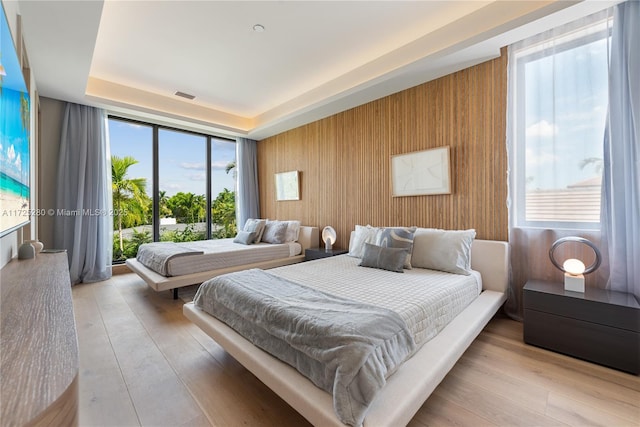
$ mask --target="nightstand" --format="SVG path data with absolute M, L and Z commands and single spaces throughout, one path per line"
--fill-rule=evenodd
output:
M 562 283 L 529 280 L 523 289 L 524 323 L 524 342 L 530 344 L 635 374 L 640 373 L 640 305 L 634 295 L 600 289 L 587 288 L 585 293 L 565 291 Z
M 305 250 L 305 261 L 307 261 L 324 258 L 340 255 L 348 253 L 348 250 L 336 249 L 327 250 L 324 248 L 310 248 Z

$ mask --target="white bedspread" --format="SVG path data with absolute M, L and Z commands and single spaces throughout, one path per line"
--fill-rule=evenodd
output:
M 428 341 L 436 335 L 480 293 L 482 286 L 480 274 L 476 272 L 469 276 L 459 275 L 431 270 L 416 268 L 399 273 L 357 266 L 360 259 L 345 255 L 341 255 L 268 270 L 270 273 L 339 296 L 393 310 L 406 322 L 418 346 Z
M 300 254 L 302 250 L 300 243 L 292 242 L 281 244 L 274 244 L 262 243 L 247 245 L 233 243 L 233 239 L 229 238 L 180 243 L 177 245 L 184 245 L 192 250 L 203 251 L 203 255 L 194 255 L 172 258 L 167 262 L 167 276 L 179 276 L 187 274 L 261 262 L 290 257 Z

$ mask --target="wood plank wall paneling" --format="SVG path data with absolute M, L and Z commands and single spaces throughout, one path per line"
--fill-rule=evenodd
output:
M 378 226 L 411 225 L 449 229 L 475 228 L 480 239 L 507 240 L 508 229 L 506 200 L 507 196 L 506 116 L 507 57 L 504 48 L 501 57 L 263 140 L 258 143 L 258 159 L 261 217 L 275 219 L 300 219 L 303 224 L 321 227 L 332 225 L 338 233 L 337 247 L 347 248 L 349 233 L 357 223 Z M 390 155 L 450 145 L 453 191 L 451 195 L 391 197 Z M 274 173 L 300 170 L 301 201 L 275 201 Z

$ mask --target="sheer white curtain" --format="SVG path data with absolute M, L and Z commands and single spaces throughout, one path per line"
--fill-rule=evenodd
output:
M 640 145 L 639 141 L 640 129 L 640 4 L 636 1 L 628 1 L 615 7 L 612 39 L 609 84 L 609 114 L 604 146 L 604 161 L 602 206 L 603 228 L 603 239 L 608 256 L 610 271 L 607 287 L 613 290 L 635 294 L 640 300 Z
M 237 194 L 237 218 L 238 230 L 242 230 L 247 219 L 250 218 L 259 218 L 260 213 L 259 206 L 259 194 L 257 164 L 257 142 L 246 138 L 236 138 L 237 168 L 238 171 L 237 182 L 238 189 Z
M 58 166 L 56 204 L 57 214 L 54 220 L 54 237 L 55 247 L 67 249 L 70 267 L 71 283 L 90 282 L 105 280 L 111 277 L 113 219 L 111 215 L 112 200 L 111 193 L 111 172 L 106 120 L 106 116 L 103 110 L 77 104 L 67 103 L 63 119 Z
M 571 236 L 585 237 L 600 247 L 600 194 L 603 157 L 602 144 L 606 120 L 608 67 L 607 62 L 609 33 L 611 24 L 610 11 L 604 11 L 551 30 L 509 46 L 507 137 L 509 165 L 509 240 L 511 247 L 511 288 L 505 311 L 515 318 L 522 317 L 522 289 L 528 279 L 536 279 L 563 283 L 563 274 L 550 263 L 548 254 L 552 243 L 560 237 Z M 588 247 L 564 247 L 560 256 L 581 258 L 588 266 L 594 256 Z M 605 287 L 596 273 L 586 276 L 587 286 Z M 600 272 L 607 270 L 605 266 L 600 268 Z

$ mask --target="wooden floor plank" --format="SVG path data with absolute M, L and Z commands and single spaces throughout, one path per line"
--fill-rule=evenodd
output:
M 112 282 L 94 284 L 94 291 L 103 320 L 138 416 L 142 425 L 178 425 L 200 417 L 203 413 L 151 338 L 146 330 L 124 300 Z
M 104 420 L 109 420 L 110 425 L 123 426 L 136 426 L 140 424 L 106 330 L 99 314 L 99 310 L 93 294 L 93 286 L 75 286 L 73 290 L 74 308 L 77 328 L 80 358 L 79 393 L 79 426 L 97 426 L 104 425 Z
M 580 363 L 573 363 L 567 364 L 567 361 L 575 361 L 576 359 L 533 346 L 524 343 L 522 339 L 523 333 L 523 325 L 517 321 L 515 325 L 509 319 L 502 317 L 489 324 L 484 330 L 483 339 L 491 339 L 494 344 L 502 346 L 506 349 L 528 355 L 535 354 L 536 359 L 543 359 L 547 362 L 558 366 L 562 369 L 574 371 L 579 374 L 587 375 L 591 378 L 598 378 L 608 383 L 614 383 L 640 393 L 640 383 L 637 376 L 631 375 L 624 372 L 608 368 L 607 367 L 584 361 Z
M 577 400 L 605 411 L 609 410 L 631 421 L 640 420 L 639 406 L 640 394 L 634 387 L 629 388 L 618 383 L 607 381 L 600 375 L 592 376 L 588 370 L 583 370 L 584 366 L 590 366 L 596 371 L 603 369 L 610 371 L 613 377 L 617 377 L 619 373 L 607 368 L 603 368 L 587 362 L 520 343 L 515 343 L 507 348 L 493 338 L 483 334 L 467 352 L 472 364 L 494 365 L 494 360 L 501 360 L 501 368 L 506 374 L 517 376 L 529 384 L 572 397 Z M 636 376 L 622 373 L 628 377 L 629 382 L 639 382 L 640 378 Z
M 149 288 L 135 274 L 116 276 L 106 282 L 75 286 L 73 292 L 80 347 L 81 385 L 80 425 L 143 426 L 171 425 L 208 426 L 303 426 L 309 423 L 223 350 L 219 345 L 182 315 L 182 300 L 173 300 L 170 292 L 157 293 Z M 640 383 L 638 377 L 526 345 L 522 341 L 522 324 L 499 316 L 493 319 L 411 421 L 410 426 L 613 425 L 640 425 Z
M 490 422 L 464 406 L 458 404 L 447 398 L 447 393 L 440 390 L 436 390 L 409 423 L 409 427 L 417 427 L 424 426 L 435 427 L 439 426 L 458 427 L 470 426 L 479 427 L 494 427 L 498 425 Z
M 638 426 L 637 419 L 634 421 L 621 417 L 612 412 L 604 411 L 598 408 L 555 392 L 551 392 L 549 396 L 549 404 L 546 413 L 549 416 L 571 425 L 598 426 L 606 427 L 609 426 L 628 427 Z
M 141 281 L 136 283 L 129 282 L 115 284 L 117 288 L 174 370 L 178 373 L 185 386 L 202 409 L 206 411 L 212 424 L 224 426 L 236 424 L 256 426 L 265 425 L 304 425 L 306 421 L 218 346 L 212 354 L 196 340 L 194 340 L 187 326 L 194 326 L 182 313 L 182 301 L 169 299 L 164 295 L 157 295 Z M 274 404 L 287 406 L 288 410 L 275 412 L 269 410 Z M 213 341 L 207 336 L 207 342 Z

